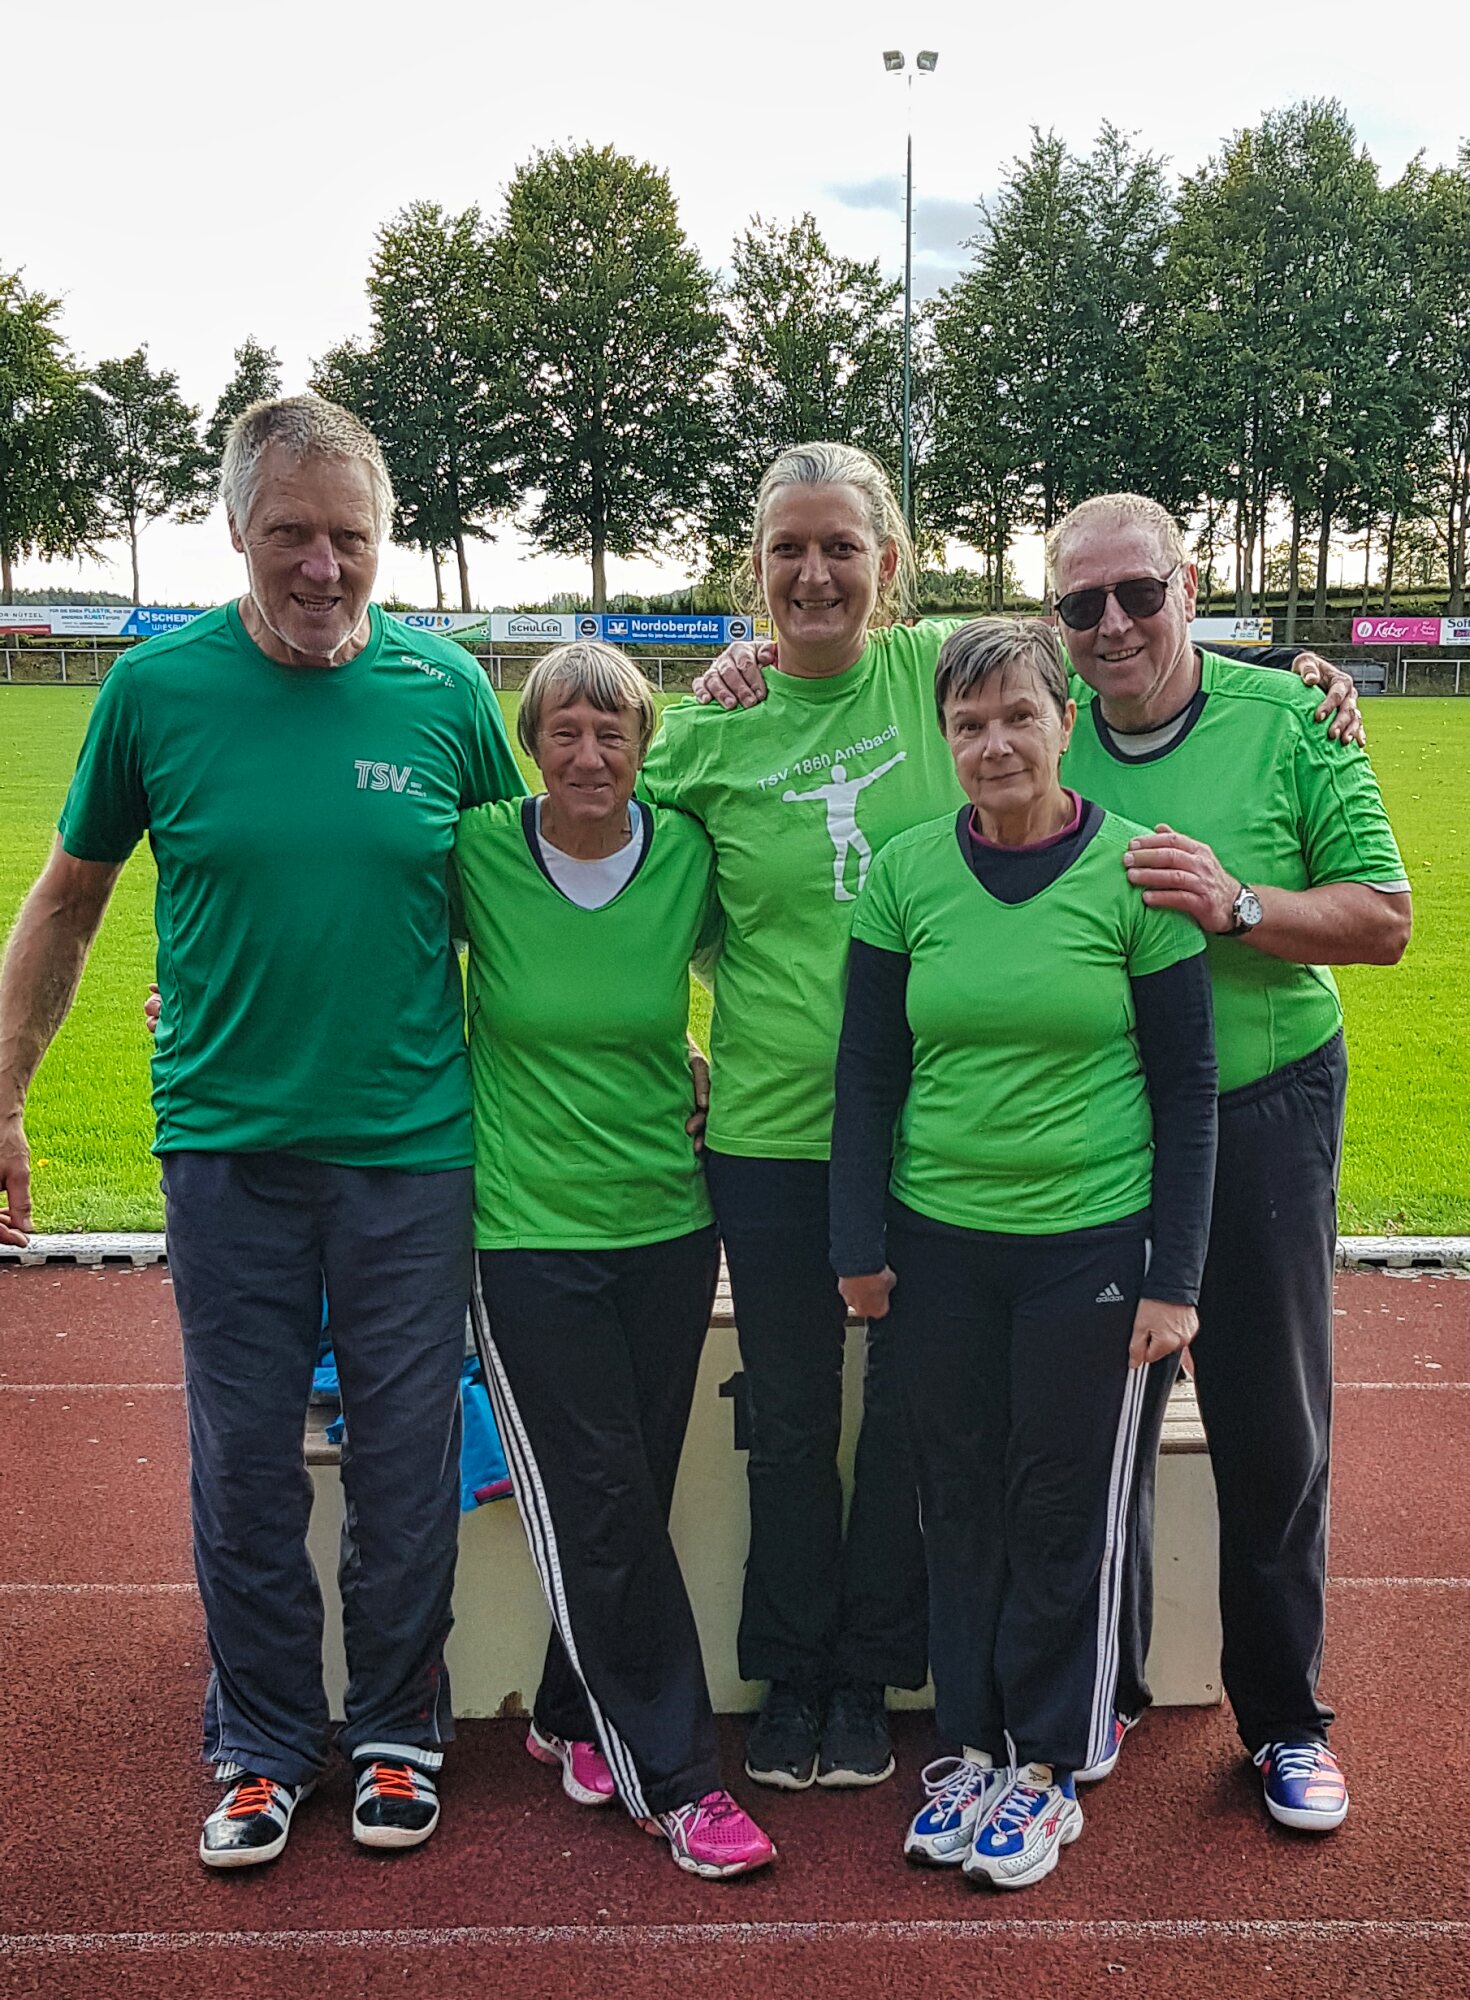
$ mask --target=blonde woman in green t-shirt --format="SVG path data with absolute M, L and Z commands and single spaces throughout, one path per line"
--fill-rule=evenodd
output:
M 689 963 L 719 930 L 711 848 L 697 821 L 631 796 L 656 715 L 645 677 L 620 653 L 599 645 L 556 648 L 535 666 L 521 697 L 518 735 L 541 769 L 545 794 L 463 814 L 454 851 L 469 944 L 468 1006 L 475 1154 L 476 1331 L 528 1540 L 554 1628 L 526 1747 L 540 1762 L 561 1768 L 563 1790 L 581 1806 L 618 1799 L 647 1831 L 664 1834 L 680 1867 L 708 1878 L 730 1877 L 770 1863 L 776 1850 L 720 1783 L 718 1749 L 696 1628 L 666 1524 L 715 1287 L 718 1249 L 692 1127 L 686 1036 Z

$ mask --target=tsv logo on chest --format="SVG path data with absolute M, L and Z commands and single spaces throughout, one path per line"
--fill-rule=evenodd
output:
M 414 797 L 425 797 L 422 785 L 413 779 L 413 767 L 368 759 L 355 759 L 354 763 L 357 789 L 408 795 Z

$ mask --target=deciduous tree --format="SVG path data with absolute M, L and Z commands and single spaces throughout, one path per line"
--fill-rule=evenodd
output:
M 183 522 L 205 518 L 213 502 L 210 458 L 199 436 L 199 411 L 181 398 L 174 373 L 149 368 L 145 346 L 128 356 L 99 363 L 91 378 L 98 395 L 101 442 L 99 465 L 104 534 L 129 541 L 134 602 L 141 602 L 138 543 L 141 532 L 152 520 L 168 518 Z

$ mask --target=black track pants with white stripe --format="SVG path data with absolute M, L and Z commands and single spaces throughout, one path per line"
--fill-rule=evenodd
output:
M 518 1504 L 552 1618 L 552 1636 L 534 1714 L 539 1729 L 567 1738 L 599 1741 L 625 1806 L 637 1817 L 674 1809 L 713 1790 L 720 1783 L 717 1744 L 697 1632 L 667 1522 L 714 1292 L 719 1253 L 713 1228 L 650 1245 L 607 1251 L 531 1250 L 480 1251 L 473 1318 Z
M 1117 1671 L 1117 1622 L 1128 1499 L 1145 1372 L 1128 1368 L 1128 1348 L 1147 1255 L 1143 1218 L 1052 1238 L 941 1230 L 898 1208 L 888 1230 L 888 1256 L 897 1278 L 890 1311 L 918 1471 L 930 1597 L 930 1650 L 939 1732 L 949 1743 L 983 1749 L 1004 1762 L 1008 1736 L 1018 1762 L 1042 1761 L 1064 1772 L 1085 1767 L 1107 1748 Z

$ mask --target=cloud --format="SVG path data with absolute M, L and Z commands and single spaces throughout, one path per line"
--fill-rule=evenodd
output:
M 977 200 L 918 194 L 914 206 L 914 249 L 916 278 L 925 294 L 950 284 L 969 266 L 972 254 L 966 247 L 980 225 Z M 903 193 L 902 178 L 896 174 L 862 181 L 832 184 L 824 192 L 848 210 L 901 216 Z

